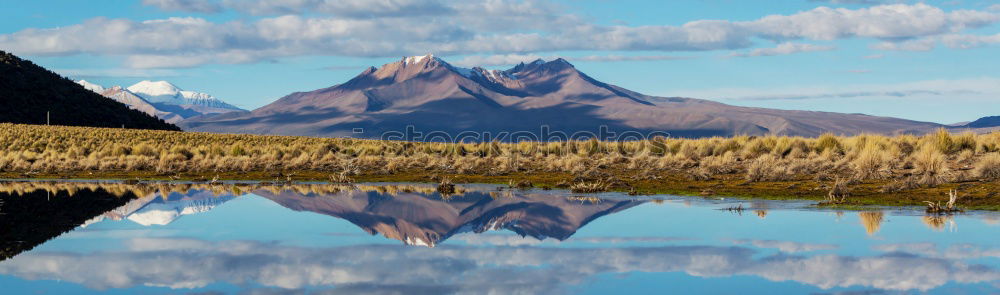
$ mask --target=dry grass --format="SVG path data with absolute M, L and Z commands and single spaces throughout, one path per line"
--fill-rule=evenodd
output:
M 624 181 L 645 183 L 663 181 L 680 176 L 702 182 L 742 177 L 749 183 L 848 179 L 851 186 L 866 182 L 890 182 L 898 184 L 884 189 L 885 194 L 961 181 L 970 182 L 1000 178 L 1000 133 L 954 135 L 943 131 L 923 136 L 893 136 L 865 135 L 842 137 L 826 134 L 816 138 L 767 136 L 744 136 L 695 139 L 662 139 L 626 142 L 576 141 L 561 142 L 479 143 L 456 144 L 281 136 L 264 136 L 5 124 L 0 124 L 0 173 L 22 177 L 38 175 L 93 175 L 123 174 L 180 178 L 186 175 L 267 175 L 260 180 L 288 181 L 290 170 L 312 175 L 319 174 L 333 182 L 350 182 L 350 176 L 437 175 L 472 175 L 509 178 L 516 175 L 569 174 L 582 179 L 563 179 L 566 186 L 615 177 Z
M 976 165 L 975 172 L 975 176 L 981 179 L 990 180 L 1000 179 L 1000 153 L 990 153 L 980 158 L 980 159 Z
M 570 186 L 570 190 L 574 193 L 589 193 L 606 192 L 611 188 L 612 184 L 611 182 L 603 180 L 598 180 L 594 181 L 588 181 L 575 183 Z

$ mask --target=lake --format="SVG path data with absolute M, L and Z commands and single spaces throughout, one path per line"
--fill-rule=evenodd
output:
M 393 293 L 410 294 L 490 293 L 511 294 L 707 293 L 712 294 L 866 294 L 881 293 L 1000 294 L 1000 215 L 996 212 L 967 212 L 951 216 L 925 215 L 921 208 L 872 208 L 865 211 L 841 211 L 815 208 L 809 201 L 762 201 L 715 197 L 629 196 L 621 193 L 575 194 L 560 190 L 518 190 L 483 184 L 460 184 L 458 193 L 441 196 L 431 184 L 385 183 L 338 185 L 308 183 L 291 185 L 156 183 L 0 181 L 0 285 L 4 294 L 214 294 L 218 293 L 283 294 Z

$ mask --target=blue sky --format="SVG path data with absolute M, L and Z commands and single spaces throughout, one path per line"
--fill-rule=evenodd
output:
M 289 93 L 327 87 L 346 81 L 370 65 L 378 66 L 406 56 L 433 53 L 456 65 L 501 68 L 526 59 L 564 57 L 594 78 L 651 95 L 699 97 L 738 105 L 873 114 L 944 123 L 952 123 L 1000 113 L 1000 3 L 995 1 L 795 0 L 751 1 L 725 0 L 637 1 L 580 0 L 550 1 L 492 0 L 212 0 L 26 1 L 0 0 L 7 13 L 0 21 L 0 49 L 21 55 L 72 79 L 86 79 L 106 86 L 127 85 L 143 80 L 167 80 L 187 90 L 207 92 L 243 108 L 257 108 Z

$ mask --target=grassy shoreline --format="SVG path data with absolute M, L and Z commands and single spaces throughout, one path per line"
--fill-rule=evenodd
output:
M 968 209 L 1000 210 L 1000 134 L 950 134 L 944 130 L 921 136 L 909 135 L 887 136 L 878 135 L 838 136 L 828 134 L 815 138 L 779 136 L 745 136 L 692 139 L 659 138 L 622 142 L 587 140 L 555 142 L 481 143 L 438 143 L 285 136 L 269 136 L 77 127 L 0 124 L 0 178 L 213 180 L 247 180 L 273 182 L 300 181 L 336 181 L 342 177 L 364 182 L 437 182 L 446 178 L 458 183 L 530 183 L 537 187 L 566 187 L 578 192 L 615 190 L 639 194 L 650 193 L 780 199 L 806 199 L 843 207 L 874 205 L 924 205 L 924 201 L 945 202 L 953 189 L 959 195 L 958 206 Z
M 686 196 L 717 197 L 776 200 L 808 200 L 820 203 L 827 197 L 829 184 L 804 177 L 786 181 L 749 183 L 738 177 L 721 178 L 710 180 L 694 180 L 678 175 L 665 175 L 654 181 L 624 177 L 625 181 L 609 187 L 607 191 L 632 192 L 637 195 L 667 194 Z M 851 195 L 845 202 L 837 204 L 817 204 L 821 207 L 862 210 L 869 206 L 925 206 L 925 201 L 947 202 L 949 190 L 961 190 L 964 194 L 958 205 L 964 210 L 1000 211 L 1000 182 L 974 182 L 947 184 L 931 188 L 924 188 L 895 193 L 887 193 L 879 191 L 888 181 L 870 181 L 853 185 Z M 185 181 L 206 182 L 216 178 L 221 181 L 230 180 L 281 184 L 287 182 L 328 181 L 330 172 L 324 171 L 290 171 L 282 173 L 262 171 L 207 173 L 185 173 L 179 178 L 156 173 L 121 171 L 81 172 L 26 175 L 20 173 L 0 172 L 0 179 L 75 180 L 102 180 Z M 479 183 L 506 186 L 512 182 L 530 182 L 534 188 L 550 188 L 569 189 L 565 185 L 576 176 L 568 173 L 519 173 L 495 176 L 479 175 L 426 173 L 422 171 L 389 175 L 368 174 L 351 176 L 355 182 L 397 182 L 436 183 L 445 177 L 456 183 Z

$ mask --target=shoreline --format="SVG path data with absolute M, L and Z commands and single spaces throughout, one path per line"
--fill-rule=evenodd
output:
M 850 186 L 850 195 L 840 204 L 822 204 L 834 181 L 818 181 L 804 176 L 783 181 L 747 182 L 738 174 L 715 177 L 709 180 L 694 180 L 679 174 L 663 174 L 654 179 L 639 179 L 633 175 L 611 173 L 608 189 L 598 191 L 624 192 L 637 196 L 663 194 L 698 197 L 719 197 L 768 200 L 792 200 L 817 201 L 816 207 L 852 210 L 863 210 L 869 206 L 887 206 L 891 207 L 914 206 L 926 207 L 926 201 L 947 203 L 949 190 L 957 190 L 961 196 L 958 201 L 958 207 L 964 210 L 1000 211 L 1000 182 L 994 181 L 987 182 L 977 181 L 943 184 L 935 187 L 911 189 L 897 192 L 881 192 L 882 188 L 893 180 L 865 181 Z M 217 177 L 219 181 L 240 181 L 279 184 L 287 183 L 289 179 L 293 182 L 314 182 L 329 183 L 333 172 L 323 171 L 291 171 L 279 172 L 263 171 L 208 173 L 182 173 L 180 177 L 153 172 L 133 171 L 76 172 L 26 174 L 13 172 L 0 172 L 0 179 L 7 181 L 71 181 L 106 180 L 175 181 L 208 182 Z M 445 178 L 457 183 L 495 184 L 499 186 L 526 182 L 535 188 L 571 189 L 566 184 L 585 182 L 579 175 L 554 172 L 528 173 L 513 173 L 505 175 L 481 175 L 438 173 L 431 171 L 415 171 L 393 174 L 365 174 L 349 176 L 353 181 L 361 183 L 380 182 L 438 183 Z M 592 193 L 574 192 L 574 194 L 587 195 Z

